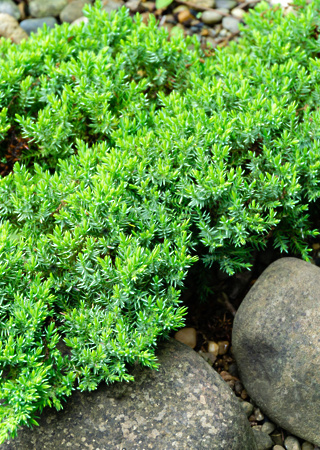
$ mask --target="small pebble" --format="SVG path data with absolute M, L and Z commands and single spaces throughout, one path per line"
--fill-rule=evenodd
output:
M 273 448 L 273 450 L 285 450 L 283 446 L 279 445 L 275 445 Z
M 248 398 L 248 394 L 246 390 L 244 388 L 243 391 L 241 393 L 240 397 L 245 400 L 246 399 Z
M 304 450 L 314 450 L 314 445 L 309 442 L 305 441 L 306 442 L 303 442 L 301 449 Z
M 233 17 L 234 17 L 240 20 L 244 17 L 245 13 L 246 12 L 242 9 L 237 7 L 233 9 L 232 9 L 231 13 Z
M 195 329 L 190 327 L 185 327 L 176 332 L 174 336 L 175 339 L 187 345 L 192 348 L 195 348 L 197 340 L 197 334 Z
M 149 1 L 147 1 L 142 3 L 142 7 L 146 10 L 150 12 L 152 12 L 156 9 L 155 2 Z
M 103 10 L 104 10 L 109 13 L 109 12 L 120 9 L 124 4 L 123 1 L 119 0 L 120 1 L 108 0 L 104 0 L 103 3 Z
M 255 417 L 257 421 L 262 421 L 264 419 L 264 415 L 262 413 L 259 408 L 255 408 L 254 413 Z
M 282 434 L 280 432 L 276 431 L 272 433 L 271 432 L 270 436 L 272 439 L 274 443 L 274 444 L 279 445 L 281 446 L 283 442 L 282 438 Z
M 212 364 L 216 361 L 216 357 L 213 353 L 205 352 L 204 352 L 200 350 L 198 353 L 202 358 L 212 366 L 214 365 Z
M 257 450 L 270 450 L 273 446 L 273 444 L 272 440 L 269 435 L 259 430 L 253 428 L 252 430 L 256 441 L 257 446 Z
M 234 390 L 235 380 L 228 380 L 230 381 L 226 381 L 226 382 L 232 390 Z
M 242 403 L 241 401 L 241 406 L 246 414 L 248 418 L 249 417 L 250 417 L 254 409 L 254 407 L 251 403 L 244 401 Z
M 199 0 L 195 2 L 195 4 L 197 7 L 206 8 L 215 8 L 215 0 Z
M 42 18 L 27 19 L 22 21 L 21 21 L 20 25 L 22 29 L 24 29 L 26 33 L 28 33 L 29 36 L 31 32 L 37 32 L 38 29 L 43 27 L 45 23 L 49 29 L 54 28 L 56 23 L 58 23 L 56 19 L 53 17 L 44 17 Z
M 238 378 L 239 378 L 239 376 L 237 366 L 235 362 L 234 362 L 229 365 L 229 373 L 234 376 Z
M 0 0 L 0 13 L 7 14 L 13 17 L 18 20 L 19 19 L 21 18 L 21 14 L 19 9 L 17 5 L 11 0 Z
M 204 11 L 201 16 L 201 18 L 202 22 L 208 25 L 217 24 L 215 23 L 221 22 L 223 17 L 218 13 L 214 11 Z
M 190 21 L 195 18 L 194 17 L 189 10 L 184 10 L 186 11 L 181 11 L 178 15 L 178 19 L 179 23 L 183 23 L 189 21 Z
M 241 382 L 240 381 L 236 381 L 235 384 L 235 393 L 238 395 L 240 395 L 244 387 L 243 386 Z
M 188 7 L 184 5 L 181 5 L 177 6 L 177 7 L 173 9 L 173 14 L 178 14 L 182 11 L 188 11 Z
M 221 370 L 220 375 L 224 380 L 224 381 L 228 381 L 232 380 L 235 381 L 234 377 L 229 373 L 226 371 L 222 371 Z
M 219 346 L 216 342 L 212 341 L 209 341 L 208 344 L 208 352 L 212 353 L 216 356 L 218 356 L 219 352 Z
M 125 5 L 130 11 L 134 12 L 134 13 L 138 11 L 140 4 L 140 0 L 129 0 Z
M 144 12 L 141 14 L 142 20 L 142 22 L 146 24 L 148 24 L 150 17 L 150 13 L 148 12 Z
M 164 17 L 166 18 L 165 21 L 166 23 L 170 23 L 175 24 L 176 22 L 176 20 L 173 14 L 168 14 Z
M 222 29 L 219 34 L 220 37 L 226 37 L 228 35 L 228 31 L 226 29 Z
M 276 426 L 274 423 L 270 422 L 265 422 L 262 426 L 262 431 L 268 434 L 270 434 L 275 430 Z
M 71 23 L 71 26 L 77 25 L 81 23 L 86 23 L 88 22 L 88 18 L 84 16 L 80 17 Z
M 85 5 L 92 2 L 89 0 L 75 0 L 70 3 L 61 11 L 60 16 L 60 20 L 63 22 L 73 23 L 75 20 L 83 16 L 83 12 L 82 11 Z
M 160 26 L 166 29 L 169 34 L 174 26 L 174 24 L 170 23 L 166 23 L 168 22 L 161 24 L 160 25 Z
M 293 436 L 289 436 L 285 439 L 284 444 L 284 446 L 286 450 L 301 450 L 301 447 L 299 442 L 298 439 Z
M 229 348 L 230 344 L 228 341 L 220 341 L 218 342 L 219 350 L 219 355 L 225 355 L 227 352 Z
M 224 17 L 222 20 L 222 24 L 224 28 L 232 33 L 237 33 L 239 30 L 239 20 L 233 17 Z
M 230 10 L 236 7 L 237 6 L 237 2 L 234 0 L 216 0 L 216 8 L 224 8 L 228 10 Z

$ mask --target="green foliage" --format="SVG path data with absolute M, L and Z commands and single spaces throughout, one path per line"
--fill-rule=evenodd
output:
M 174 1 L 172 0 L 156 0 L 156 8 L 159 9 L 166 8 Z
M 263 249 L 270 240 L 284 252 L 292 251 L 308 258 L 306 237 L 318 233 L 310 227 L 308 216 L 320 195 L 320 115 L 319 111 L 320 75 L 317 2 L 308 6 L 300 2 L 297 12 L 286 15 L 262 2 L 248 16 L 241 40 L 215 52 L 214 57 L 206 58 L 196 41 L 176 35 L 169 40 L 165 29 L 158 29 L 154 18 L 145 26 L 139 15 L 131 20 L 125 8 L 109 16 L 102 10 L 85 7 L 89 22 L 73 28 L 66 24 L 51 31 L 44 29 L 19 46 L 2 39 L 0 45 L 0 151 L 2 159 L 12 136 L 23 137 L 28 143 L 13 172 L 0 180 L 0 412 L 0 442 L 16 433 L 21 424 L 35 425 L 35 414 L 47 405 L 60 408 L 73 389 L 92 390 L 101 382 L 131 381 L 130 365 L 137 362 L 156 369 L 155 349 L 157 340 L 182 325 L 186 310 L 180 303 L 180 291 L 189 268 L 200 257 L 209 268 L 215 261 L 230 274 L 250 266 L 250 255 L 253 249 Z

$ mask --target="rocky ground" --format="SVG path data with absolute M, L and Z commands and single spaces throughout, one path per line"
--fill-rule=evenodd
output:
M 138 12 L 142 14 L 144 21 L 148 22 L 148 18 L 151 13 L 155 15 L 159 21 L 159 26 L 165 27 L 172 33 L 182 30 L 185 35 L 197 34 L 204 47 L 208 44 L 214 47 L 227 45 L 230 40 L 236 39 L 239 33 L 239 25 L 242 21 L 244 14 L 258 2 L 258 0 L 239 2 L 235 0 L 193 0 L 189 1 L 175 0 L 170 3 L 170 0 L 145 1 L 141 0 L 102 0 L 105 10 L 109 12 L 117 9 L 124 5 L 134 14 Z M 63 22 L 74 23 L 82 19 L 82 8 L 87 3 L 94 3 L 94 0 L 36 0 L 0 0 L 0 36 L 10 37 L 14 42 L 19 42 L 45 23 L 50 28 Z M 288 0 L 270 0 L 270 3 L 281 3 L 284 8 L 292 8 L 288 4 Z M 169 6 L 163 7 L 164 3 Z
M 275 427 L 251 401 L 238 376 L 237 367 L 232 353 L 231 340 L 233 319 L 239 305 L 257 278 L 268 265 L 282 255 L 268 248 L 265 252 L 255 253 L 252 270 L 230 277 L 222 273 L 216 268 L 206 273 L 211 290 L 205 302 L 198 299 L 205 295 L 199 288 L 202 283 L 197 272 L 191 273 L 187 281 L 187 288 L 183 295 L 183 301 L 188 307 L 188 315 L 186 319 L 186 329 L 180 330 L 176 336 L 177 339 L 188 344 L 206 359 L 240 398 L 252 427 L 257 430 L 266 432 L 272 439 L 264 448 L 295 450 L 309 450 L 318 448 L 293 436 L 288 435 L 285 430 Z M 240 24 L 244 15 L 258 1 L 238 2 L 234 0 L 193 0 L 189 1 L 175 0 L 165 8 L 158 8 L 155 1 L 130 0 L 126 2 L 115 0 L 103 0 L 104 8 L 108 11 L 115 10 L 125 4 L 132 13 L 140 12 L 146 22 L 151 13 L 156 15 L 159 21 L 159 26 L 165 26 L 172 33 L 182 30 L 185 35 L 197 35 L 203 46 L 224 46 L 238 37 Z M 83 19 L 82 9 L 85 3 L 91 3 L 90 0 L 16 0 L 0 0 L 0 36 L 10 37 L 13 42 L 19 42 L 45 23 L 50 27 L 66 22 L 73 23 Z M 314 262 L 318 264 L 318 254 L 320 247 L 319 242 L 310 242 Z M 285 0 L 280 0 L 273 3 L 281 3 L 284 8 L 291 8 Z M 13 166 L 0 167 L 4 176 Z

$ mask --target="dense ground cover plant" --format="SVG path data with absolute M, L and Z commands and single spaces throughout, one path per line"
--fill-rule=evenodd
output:
M 129 365 L 136 362 L 156 368 L 154 352 L 157 340 L 182 324 L 185 308 L 180 304 L 179 295 L 189 268 L 199 257 L 208 266 L 216 262 L 230 274 L 250 266 L 250 254 L 254 248 L 263 249 L 270 240 L 283 251 L 291 250 L 307 258 L 306 237 L 317 232 L 311 229 L 308 216 L 318 205 L 320 174 L 319 112 L 320 76 L 317 2 L 308 6 L 301 2 L 288 16 L 262 2 L 246 19 L 241 40 L 207 58 L 196 42 L 176 35 L 169 40 L 166 31 L 158 28 L 153 18 L 146 27 L 138 16 L 132 21 L 125 9 L 109 17 L 101 10 L 87 8 L 88 23 L 72 28 L 65 24 L 50 31 L 45 30 L 17 47 L 2 39 L 0 45 L 0 149 L 2 159 L 16 136 L 23 141 L 23 152 L 13 171 L 0 180 L 0 380 L 0 441 L 15 434 L 20 424 L 36 424 L 35 414 L 49 404 L 59 409 L 74 388 L 93 390 L 102 381 L 131 380 Z

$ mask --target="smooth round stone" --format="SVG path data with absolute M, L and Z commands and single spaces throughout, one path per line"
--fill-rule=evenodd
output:
M 278 445 L 282 450 L 283 446 L 282 445 L 283 441 L 282 437 L 282 433 L 278 431 L 273 431 L 275 432 L 271 433 L 271 437 L 275 445 Z
M 33 0 L 29 2 L 29 9 L 31 16 L 36 18 L 52 16 L 56 16 L 60 14 L 60 13 L 65 7 L 68 3 L 68 0 Z
M 216 9 L 216 11 L 217 12 L 223 16 L 225 14 L 229 14 L 230 12 L 228 9 L 224 8 L 220 8 Z
M 285 450 L 283 446 L 279 445 L 275 445 L 272 450 Z
M 104 0 L 103 3 L 103 9 L 108 13 L 112 11 L 117 10 L 123 6 L 123 1 L 119 0 L 120 1 L 110 0 Z
M 219 347 L 218 352 L 219 355 L 225 355 L 227 352 L 229 348 L 230 344 L 228 341 L 219 341 L 218 344 Z
M 24 39 L 28 39 L 28 36 L 26 32 L 20 27 L 18 22 L 15 18 L 8 14 L 2 13 L 0 13 L 0 36 L 11 39 L 13 43 L 19 43 Z
M 19 19 L 21 18 L 21 14 L 18 7 L 17 6 L 12 0 L 0 0 L 0 13 L 5 14 L 7 14 L 13 17 L 18 20 Z
M 270 434 L 274 431 L 276 427 L 274 423 L 270 422 L 265 422 L 262 426 L 262 431 L 268 434 Z
M 218 356 L 219 352 L 219 346 L 216 342 L 212 341 L 209 341 L 208 344 L 208 352 L 212 353 L 216 356 Z
M 253 427 L 252 429 L 255 439 L 258 449 L 259 450 L 268 450 L 272 449 L 273 445 L 273 442 L 270 436 L 267 434 L 258 429 L 256 429 Z
M 237 311 L 233 325 L 232 340 L 233 354 L 237 363 L 240 378 L 252 400 L 274 423 L 293 435 L 319 446 L 320 442 L 319 423 L 320 399 L 320 353 L 319 340 L 320 318 L 320 299 L 319 288 L 320 268 L 296 258 L 285 257 L 274 262 L 263 272 L 245 297 Z M 280 445 L 283 442 L 274 442 Z
M 239 20 L 233 17 L 224 17 L 222 20 L 222 25 L 224 28 L 232 33 L 237 33 L 239 30 Z
M 20 25 L 23 30 L 30 35 L 31 31 L 32 32 L 36 33 L 38 29 L 43 27 L 45 23 L 49 29 L 54 28 L 57 23 L 58 23 L 56 19 L 53 17 L 44 17 L 42 18 L 26 19 L 21 22 Z
M 258 421 L 262 421 L 264 419 L 264 415 L 263 414 L 259 408 L 255 408 L 254 413 L 255 419 Z
M 186 327 L 181 329 L 175 333 L 174 338 L 178 341 L 185 344 L 192 348 L 195 348 L 197 340 L 197 336 L 196 331 L 194 328 L 188 327 Z
M 241 407 L 242 407 L 244 411 L 248 418 L 249 417 L 250 417 L 253 412 L 254 408 L 254 407 L 251 403 L 244 401 L 242 402 L 241 403 Z
M 86 23 L 88 22 L 88 18 L 84 16 L 83 16 L 81 17 L 80 17 L 74 21 L 72 22 L 71 26 L 77 25 L 81 23 Z
M 302 445 L 301 449 L 304 450 L 314 450 L 314 445 L 309 442 L 306 442 L 306 441 L 302 443 Z
M 194 17 L 189 10 L 184 10 L 186 11 L 181 11 L 178 15 L 178 19 L 179 23 L 184 23 L 189 21 L 190 22 Z
M 178 14 L 183 11 L 187 11 L 189 10 L 187 6 L 183 5 L 181 5 L 177 6 L 177 7 L 173 9 L 173 14 Z
M 91 0 L 75 0 L 70 3 L 61 11 L 60 16 L 60 20 L 63 22 L 73 23 L 75 20 L 83 16 L 83 9 L 86 4 L 91 4 Z
M 314 445 L 309 442 L 306 441 L 302 443 L 302 445 L 301 449 L 304 450 L 314 450 Z
M 299 442 L 298 439 L 293 436 L 289 436 L 285 439 L 284 443 L 285 449 L 288 450 L 301 450 L 301 447 Z
M 208 25 L 212 25 L 221 22 L 223 16 L 218 13 L 214 11 L 204 11 L 201 16 L 201 21 L 206 24 Z
M 215 0 L 198 0 L 194 2 L 195 5 L 199 7 L 211 8 L 215 8 Z
M 243 18 L 246 13 L 243 9 L 239 8 L 235 7 L 237 8 L 232 9 L 231 13 L 233 17 L 234 17 L 240 20 Z
M 216 0 L 216 8 L 224 8 L 228 10 L 230 10 L 236 7 L 237 6 L 237 2 L 234 0 Z
M 240 395 L 244 388 L 244 387 L 240 381 L 236 381 L 235 384 L 235 389 L 234 389 L 236 394 L 239 395 Z M 230 368 L 229 369 L 230 371 Z
M 137 12 L 139 8 L 140 4 L 140 0 L 129 0 L 125 5 L 129 10 L 133 12 Z

